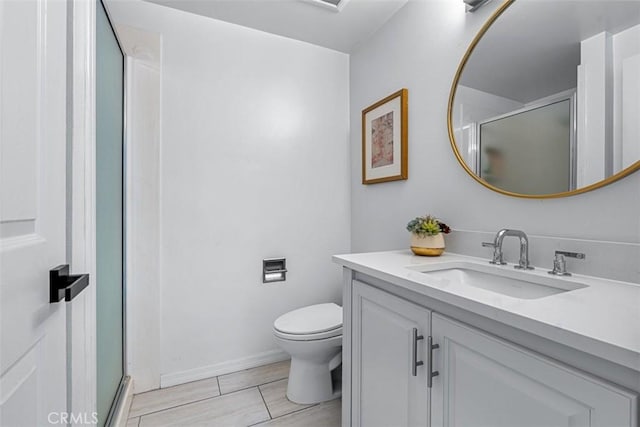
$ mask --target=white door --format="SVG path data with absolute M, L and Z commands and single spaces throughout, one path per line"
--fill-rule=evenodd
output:
M 432 427 L 450 426 L 525 427 L 554 426 L 631 427 L 636 425 L 637 400 L 635 395 L 590 376 L 470 327 L 434 313 L 432 319 L 432 332 L 434 343 L 441 346 L 434 353 L 434 369 L 440 372 L 434 379 L 432 393 Z
M 57 0 L 1 0 L 0 5 L 0 227 L 0 426 L 27 426 L 61 424 L 67 412 L 66 308 L 64 302 L 53 304 L 49 303 L 49 269 L 65 262 L 66 256 L 66 43 L 66 2 Z
M 426 344 L 430 329 L 430 311 L 424 308 L 367 285 L 353 281 L 352 388 L 352 425 L 366 427 L 424 427 L 428 426 L 429 402 L 426 371 L 428 365 Z

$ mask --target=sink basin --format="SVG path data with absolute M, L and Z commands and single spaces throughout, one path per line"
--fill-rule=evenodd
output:
M 581 283 L 550 276 L 549 277 L 537 275 L 532 273 L 491 266 L 484 266 L 468 263 L 452 263 L 438 268 L 419 269 L 420 272 L 436 283 L 446 286 L 452 284 L 458 284 L 487 290 L 496 293 L 520 299 L 536 299 L 588 287 Z

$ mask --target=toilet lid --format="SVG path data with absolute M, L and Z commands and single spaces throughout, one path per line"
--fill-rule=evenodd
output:
M 325 332 L 342 327 L 342 308 L 334 303 L 324 303 L 300 308 L 285 314 L 276 319 L 274 323 L 274 328 L 279 331 L 288 334 L 312 334 Z

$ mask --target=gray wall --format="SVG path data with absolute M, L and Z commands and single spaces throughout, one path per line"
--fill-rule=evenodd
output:
M 350 77 L 352 252 L 358 252 L 407 248 L 409 237 L 404 225 L 413 217 L 429 212 L 438 216 L 456 230 L 447 237 L 448 250 L 460 253 L 489 257 L 489 250 L 480 247 L 481 240 L 490 240 L 496 231 L 505 227 L 525 230 L 531 238 L 531 257 L 535 264 L 550 268 L 554 249 L 580 250 L 587 253 L 587 261 L 569 261 L 569 268 L 577 272 L 623 280 L 640 281 L 640 172 L 597 191 L 562 199 L 532 200 L 508 197 L 487 189 L 476 182 L 460 167 L 451 150 L 447 132 L 447 104 L 452 81 L 460 60 L 477 31 L 500 2 L 492 2 L 475 13 L 465 13 L 462 1 L 443 0 L 411 1 L 351 57 Z M 361 184 L 361 110 L 402 87 L 409 89 L 409 180 L 365 186 Z M 513 262 L 517 256 L 516 242 L 509 242 L 506 248 L 507 261 Z

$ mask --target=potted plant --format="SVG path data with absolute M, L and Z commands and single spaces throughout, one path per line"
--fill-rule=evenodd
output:
M 439 256 L 444 252 L 445 244 L 443 234 L 447 234 L 452 231 L 445 223 L 430 215 L 417 217 L 409 222 L 406 228 L 411 234 L 411 249 L 416 255 L 429 256 Z

